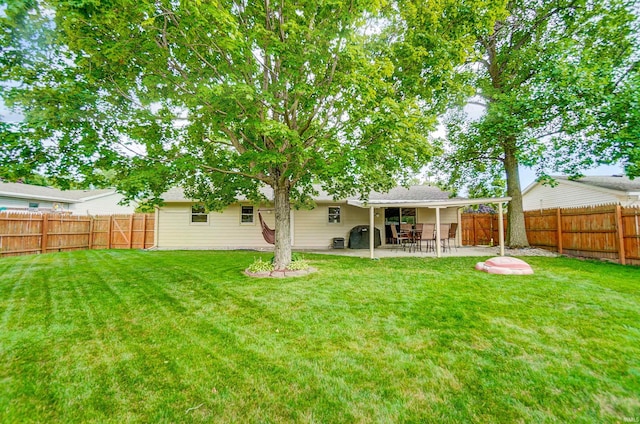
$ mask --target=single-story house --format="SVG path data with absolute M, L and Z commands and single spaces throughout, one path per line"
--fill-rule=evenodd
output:
M 620 204 L 624 206 L 640 206 L 640 179 L 633 180 L 621 175 L 614 175 L 610 176 L 587 176 L 574 180 L 564 176 L 553 176 L 558 185 L 552 186 L 535 181 L 523 190 L 523 207 L 525 211 L 554 208 L 565 208 L 591 206 L 605 204 Z
M 366 201 L 353 198 L 337 200 L 320 190 L 314 198 L 316 206 L 312 209 L 291 210 L 291 237 L 292 247 L 297 250 L 308 250 L 331 249 L 335 239 L 344 239 L 347 244 L 350 231 L 355 227 L 364 225 L 379 230 L 383 247 L 392 243 L 390 230 L 391 223 L 429 223 L 444 224 L 458 222 L 462 207 L 474 204 L 499 203 L 502 213 L 502 204 L 511 198 L 476 199 L 450 198 L 449 194 L 434 186 L 422 185 L 408 188 L 397 187 L 386 193 L 372 193 Z M 185 196 L 182 189 L 174 188 L 163 194 L 164 205 L 156 208 L 155 227 L 155 247 L 159 249 L 272 249 L 271 245 L 264 239 L 258 213 L 269 228 L 275 227 L 271 204 L 253 204 L 243 198 L 219 212 L 208 212 L 196 201 Z M 264 189 L 266 198 L 272 198 L 271 189 Z M 373 258 L 374 243 L 372 239 L 369 245 Z M 376 231 L 372 230 L 368 232 L 373 239 Z
M 0 210 L 40 211 L 45 212 L 68 212 L 78 215 L 96 215 L 129 214 L 134 212 L 136 205 L 118 205 L 124 197 L 113 189 L 87 190 L 61 190 L 54 188 L 18 183 L 12 183 L 0 182 Z

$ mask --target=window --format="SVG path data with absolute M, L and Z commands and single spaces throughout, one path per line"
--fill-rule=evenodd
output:
M 29 202 L 29 208 L 32 209 L 37 209 L 39 207 L 39 203 L 33 202 Z
M 414 208 L 402 208 L 401 211 L 401 223 L 408 223 L 414 225 L 416 224 L 416 209 Z
M 329 207 L 328 210 L 328 222 L 331 223 L 340 223 L 341 215 L 341 209 L 338 205 L 334 207 Z
M 208 215 L 204 206 L 205 205 L 198 204 L 196 205 L 192 205 L 191 212 L 191 222 L 194 223 L 207 223 L 208 221 Z
M 254 222 L 254 207 L 252 206 L 242 206 L 241 209 L 241 223 L 244 224 L 253 224 Z

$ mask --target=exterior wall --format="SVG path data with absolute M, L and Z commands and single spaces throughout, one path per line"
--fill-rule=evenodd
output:
M 52 209 L 54 205 L 54 202 L 42 200 L 17 198 L 12 197 L 0 196 L 0 208 L 4 207 L 7 208 L 29 208 L 29 203 L 38 203 L 38 209 Z M 55 202 L 56 204 L 60 205 L 61 210 L 69 210 L 69 204 L 60 202 Z
M 100 215 L 123 214 L 129 214 L 134 213 L 136 205 L 132 203 L 129 205 L 120 205 L 118 204 L 123 198 L 122 194 L 117 193 L 112 194 L 93 199 L 83 201 L 70 205 L 69 209 L 76 215 Z
M 349 233 L 352 228 L 359 225 L 369 225 L 369 209 L 349 205 L 337 203 L 319 203 L 313 210 L 298 210 L 294 212 L 294 248 L 301 249 L 326 249 L 331 247 L 333 238 L 341 237 L 345 239 L 345 247 L 348 246 L 349 237 Z M 341 216 L 340 223 L 329 223 L 328 214 L 328 208 L 331 206 L 341 206 Z M 384 214 L 379 214 L 382 215 L 374 219 L 375 225 L 380 231 L 381 238 L 384 243 Z
M 156 247 L 163 249 L 270 249 L 274 247 L 264 241 L 258 217 L 258 206 L 254 206 L 254 224 L 241 224 L 241 205 L 231 205 L 223 211 L 208 213 L 208 223 L 191 223 L 191 205 L 186 203 L 168 203 L 157 210 L 156 229 Z M 355 226 L 369 224 L 369 209 L 353 206 L 338 202 L 320 203 L 312 210 L 294 210 L 292 214 L 293 236 L 293 249 L 329 249 L 334 238 L 341 237 L 345 239 L 345 246 L 348 246 L 349 232 Z M 435 223 L 435 209 L 419 208 L 417 217 L 419 223 Z M 449 208 L 440 210 L 441 222 L 444 224 L 458 221 L 458 208 Z M 376 228 L 380 230 L 382 243 L 385 244 L 384 225 L 384 209 L 374 209 L 377 216 L 374 220 Z M 341 223 L 329 223 L 328 210 L 329 206 L 341 206 Z M 262 213 L 263 218 L 270 228 L 274 228 L 274 214 Z
M 435 224 L 436 220 L 436 210 L 431 208 L 419 208 L 417 212 L 417 223 L 431 223 Z M 440 211 L 440 220 L 441 224 L 448 224 L 458 222 L 458 208 L 441 208 Z
M 241 205 L 233 205 L 221 212 L 209 212 L 207 223 L 191 223 L 191 205 L 183 203 L 169 203 L 158 210 L 156 225 L 158 229 L 156 241 L 157 248 L 180 249 L 234 249 L 243 248 L 266 249 L 273 247 L 264 241 L 257 213 L 258 208 L 254 205 L 254 224 L 241 224 Z M 272 228 L 274 224 L 273 214 L 263 214 L 266 223 Z
M 620 196 L 586 187 L 578 187 L 560 182 L 556 187 L 552 187 L 538 184 L 523 195 L 523 209 L 526 211 L 553 208 L 567 208 L 594 205 L 613 203 L 620 203 L 624 204 L 628 203 L 626 197 Z

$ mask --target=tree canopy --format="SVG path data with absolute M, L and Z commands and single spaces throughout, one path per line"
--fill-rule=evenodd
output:
M 442 146 L 446 153 L 438 163 L 454 185 L 471 184 L 471 191 L 503 193 L 505 176 L 507 195 L 513 197 L 509 209 L 508 244 L 515 246 L 527 246 L 518 166 L 534 167 L 541 177 L 554 170 L 574 175 L 594 165 L 622 161 L 629 175 L 639 175 L 640 153 L 639 147 L 640 131 L 638 116 L 639 71 L 638 20 L 633 9 L 633 2 L 622 0 L 591 1 L 587 0 L 534 1 L 512 0 L 506 5 L 510 15 L 495 22 L 494 32 L 477 35 L 476 60 L 468 66 L 475 72 L 473 103 L 483 105 L 483 115 L 478 119 L 472 119 L 459 111 L 449 116 L 447 141 Z
M 474 40 L 469 34 L 488 33 L 501 6 L 498 2 L 450 1 L 298 1 L 291 4 L 281 1 L 111 0 L 27 0 L 6 5 L 1 22 L 3 97 L 8 105 L 24 114 L 24 121 L 2 127 L 4 148 L 0 160 L 17 175 L 45 165 L 49 176 L 80 178 L 93 183 L 104 181 L 95 169 L 116 169 L 118 188 L 130 197 L 158 198 L 169 186 L 184 186 L 186 194 L 204 202 L 209 209 L 220 209 L 242 195 L 254 201 L 264 200 L 259 191 L 264 184 L 273 188 L 276 217 L 276 268 L 284 268 L 290 259 L 289 211 L 292 203 L 307 201 L 316 181 L 335 196 L 387 189 L 413 174 L 433 154 L 427 136 L 437 116 L 462 89 L 456 67 L 466 59 Z

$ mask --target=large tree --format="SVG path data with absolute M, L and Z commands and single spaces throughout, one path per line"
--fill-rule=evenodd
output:
M 24 121 L 4 127 L 2 163 L 19 174 L 46 164 L 48 175 L 101 182 L 94 169 L 117 169 L 118 188 L 130 197 L 158 198 L 169 186 L 181 185 L 188 196 L 202 201 L 210 209 L 221 209 L 241 195 L 255 201 L 267 200 L 259 193 L 262 186 L 272 187 L 276 221 L 275 267 L 282 270 L 290 260 L 290 210 L 292 203 L 308 200 L 316 181 L 336 196 L 387 189 L 411 175 L 432 153 L 426 135 L 457 86 L 456 69 L 473 43 L 469 29 L 490 28 L 493 8 L 481 2 L 438 1 L 374 2 L 362 0 L 304 1 L 262 0 L 182 1 L 170 0 L 29 0 L 6 5 L 2 19 L 2 54 L 3 96 L 8 104 L 25 115 Z
M 622 160 L 630 176 L 637 172 L 640 158 L 638 124 L 638 22 L 633 9 L 634 2 L 622 0 L 510 0 L 507 6 L 509 17 L 496 21 L 493 33 L 478 35 L 476 45 L 477 59 L 468 66 L 475 74 L 474 84 L 476 91 L 470 102 L 483 108 L 479 118 L 458 112 L 451 114 L 448 123 L 448 135 L 443 147 L 446 152 L 439 164 L 439 169 L 449 173 L 451 183 L 459 186 L 469 183 L 473 192 L 502 194 L 506 176 L 506 194 L 512 198 L 508 211 L 508 244 L 515 247 L 528 246 L 524 223 L 519 172 L 519 166 L 534 167 L 541 178 L 551 171 L 565 172 L 573 175 L 596 164 Z

